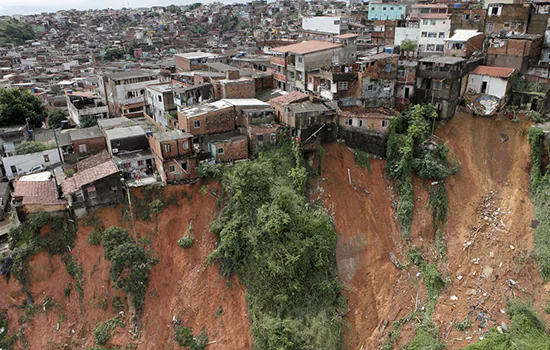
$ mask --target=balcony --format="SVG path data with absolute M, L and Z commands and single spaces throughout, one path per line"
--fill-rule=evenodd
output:
M 274 75 L 274 79 L 275 79 L 282 82 L 286 82 L 287 80 L 285 75 L 276 73 Z

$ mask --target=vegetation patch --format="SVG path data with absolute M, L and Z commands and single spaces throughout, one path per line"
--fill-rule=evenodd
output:
M 529 138 L 531 149 L 531 153 L 530 157 L 531 161 L 530 188 L 533 201 L 536 227 L 534 231 L 534 243 L 535 257 L 538 264 L 541 275 L 546 282 L 550 279 L 550 221 L 548 215 L 550 211 L 550 175 L 548 170 L 543 170 L 542 160 L 545 154 L 544 143 L 544 134 L 542 130 L 538 128 L 531 128 Z
M 332 221 L 324 209 L 310 205 L 305 196 L 307 174 L 298 145 L 287 143 L 275 148 L 271 148 L 260 153 L 257 161 L 238 164 L 225 171 L 222 182 L 227 198 L 224 207 L 210 228 L 218 237 L 218 247 L 209 258 L 209 262 L 221 262 L 221 272 L 228 276 L 235 273 L 246 288 L 255 349 L 340 349 L 343 343 L 342 318 L 346 303 L 340 293 L 336 269 L 336 235 Z
M 14 335 L 10 335 L 9 328 L 7 312 L 3 310 L 0 310 L 0 349 L 13 349 L 16 340 L 16 336 Z
M 354 159 L 357 165 L 361 167 L 362 168 L 367 169 L 369 173 L 371 172 L 370 165 L 369 155 L 366 153 L 359 150 L 354 150 L 353 155 L 354 153 Z
M 550 349 L 550 336 L 547 332 L 544 323 L 532 306 L 522 301 L 512 301 L 508 303 L 507 312 L 510 319 L 511 323 L 507 331 L 500 331 L 493 328 L 485 335 L 484 339 L 468 346 L 464 350 L 474 350 L 515 349 L 529 350 Z
M 74 246 L 76 235 L 76 228 L 74 224 L 64 217 L 53 216 L 48 213 L 42 212 L 42 213 L 30 215 L 25 222 L 17 226 L 10 228 L 8 235 L 9 246 L 12 251 L 13 264 L 6 275 L 6 279 L 12 274 L 25 286 L 28 282 L 28 260 L 32 255 L 41 251 L 46 251 L 53 255 L 62 255 L 68 253 Z M 41 232 L 45 226 L 49 226 L 49 230 L 41 235 Z
M 112 336 L 111 332 L 115 330 L 117 326 L 124 327 L 124 323 L 120 317 L 116 316 L 106 321 L 98 323 L 93 330 L 93 335 L 95 340 L 97 344 L 102 345 L 106 344 Z
M 82 301 L 84 295 L 83 288 L 84 282 L 82 265 L 78 261 L 74 259 L 72 255 L 67 255 L 65 258 L 66 269 L 68 274 L 75 279 L 75 287 L 77 292 L 79 296 L 79 300 Z M 68 285 L 64 291 L 66 296 L 70 296 L 70 291 L 72 288 L 72 284 L 67 292 Z
M 441 338 L 440 331 L 438 327 L 430 320 L 425 320 L 415 329 L 415 335 L 411 341 L 408 345 L 407 349 L 410 350 L 440 350 L 445 348 L 445 344 Z
M 181 237 L 178 241 L 178 245 L 183 248 L 189 248 L 193 246 L 195 241 L 195 239 L 191 234 L 193 230 L 193 226 L 192 223 L 190 223 L 183 237 Z
M 409 237 L 414 207 L 414 190 L 412 184 L 412 175 L 415 171 L 420 177 L 437 182 L 442 181 L 449 176 L 457 173 L 460 169 L 460 164 L 455 158 L 448 155 L 449 151 L 446 145 L 440 145 L 428 140 L 435 125 L 435 121 L 438 116 L 435 107 L 430 104 L 413 106 L 392 120 L 387 146 L 387 155 L 388 159 L 387 168 L 388 175 L 396 182 L 396 189 L 399 199 L 397 207 L 397 217 L 404 237 Z M 434 212 L 434 220 L 440 222 L 445 220 L 447 211 L 446 196 L 441 194 L 445 189 L 442 183 L 438 191 L 433 193 L 438 196 L 431 201 L 435 203 L 444 201 L 443 205 Z
M 154 257 L 150 249 L 146 249 L 129 236 L 128 230 L 114 226 L 105 230 L 102 239 L 102 244 L 104 248 L 104 257 L 111 262 L 110 273 L 110 278 L 114 283 L 115 287 L 131 293 L 133 305 L 139 313 L 144 303 L 147 285 L 149 281 L 149 274 L 152 267 L 158 263 L 158 259 Z
M 177 326 L 175 330 L 175 340 L 180 346 L 185 347 L 190 350 L 204 350 L 207 344 L 209 339 L 207 333 L 203 330 L 199 335 L 193 335 L 192 330 L 188 327 L 183 327 Z

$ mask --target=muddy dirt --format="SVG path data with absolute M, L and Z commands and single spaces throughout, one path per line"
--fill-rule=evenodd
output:
M 433 318 L 450 350 L 458 349 L 476 340 L 491 327 L 495 327 L 509 321 L 504 313 L 508 297 L 533 300 L 542 317 L 548 295 L 533 258 L 533 234 L 530 224 L 533 217 L 533 205 L 529 198 L 528 186 L 529 166 L 528 122 L 513 123 L 508 119 L 490 119 L 474 118 L 466 113 L 459 113 L 454 119 L 440 126 L 435 134 L 446 142 L 462 164 L 461 172 L 446 182 L 449 199 L 448 220 L 444 228 L 448 252 L 444 258 L 436 251 L 434 242 L 435 234 L 431 210 L 428 205 L 430 182 L 414 177 L 415 207 L 410 243 L 404 241 L 395 222 L 391 184 L 384 176 L 385 161 L 371 159 L 371 173 L 355 164 L 351 150 L 340 144 L 325 145 L 322 174 L 317 181 L 318 194 L 335 220 L 338 237 L 337 257 L 339 274 L 348 302 L 346 349 L 379 349 L 394 322 L 427 304 L 426 291 L 418 270 L 414 265 L 399 271 L 390 260 L 389 253 L 393 253 L 398 262 L 405 263 L 408 244 L 420 247 L 426 259 L 436 263 L 447 283 L 438 300 Z M 405 344 L 414 336 L 415 320 L 402 328 L 398 346 Z M 463 332 L 456 330 L 456 324 L 469 315 L 472 326 Z
M 33 256 L 30 263 L 31 292 L 36 302 L 41 303 L 49 295 L 57 304 L 48 312 L 40 310 L 24 324 L 19 325 L 18 320 L 26 311 L 17 308 L 26 299 L 19 284 L 12 279 L 7 286 L 3 278 L 0 283 L 0 308 L 8 308 L 11 332 L 23 327 L 30 349 L 86 348 L 95 345 L 92 330 L 97 323 L 118 316 L 110 302 L 117 294 L 125 303 L 124 318 L 127 327 L 115 329 L 109 344 L 117 346 L 136 344 L 139 349 L 173 349 L 181 348 L 174 342 L 173 317 L 180 321 L 182 326 L 189 326 L 196 334 L 204 329 L 208 333 L 210 342 L 207 349 L 251 349 L 250 325 L 244 291 L 235 277 L 230 280 L 221 277 L 218 266 L 207 266 L 205 262 L 208 255 L 215 247 L 215 237 L 208 229 L 216 211 L 215 199 L 207 194 L 202 196 L 199 184 L 192 186 L 170 186 L 166 194 L 187 192 L 187 197 L 180 196 L 179 205 L 165 208 L 159 217 L 158 226 L 154 218 L 149 222 L 136 222 L 134 226 L 127 220 L 123 219 L 120 208 L 105 208 L 94 214 L 103 221 L 105 227 L 118 226 L 129 228 L 135 238 L 147 236 L 152 242 L 150 246 L 160 262 L 152 269 L 141 324 L 141 331 L 139 339 L 130 333 L 129 326 L 130 310 L 122 292 L 113 288 L 109 278 L 109 262 L 103 258 L 103 248 L 89 245 L 86 235 L 94 229 L 79 224 L 77 243 L 71 254 L 82 263 L 84 280 L 84 295 L 81 303 L 74 287 L 69 298 L 64 295 L 64 290 L 68 283 L 76 284 L 73 278 L 68 275 L 60 257 L 50 257 L 45 252 Z M 194 246 L 185 250 L 177 245 L 177 240 L 183 235 L 191 223 L 195 240 Z M 220 190 L 211 183 L 210 188 Z M 17 347 L 22 349 L 22 343 L 18 342 Z

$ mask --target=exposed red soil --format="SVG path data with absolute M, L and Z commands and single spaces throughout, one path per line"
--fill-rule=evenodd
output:
M 181 198 L 178 206 L 166 207 L 159 217 L 157 234 L 155 219 L 148 222 L 136 222 L 134 227 L 122 218 L 120 208 L 105 208 L 94 214 L 103 221 L 105 227 L 118 226 L 129 228 L 134 237 L 146 236 L 152 239 L 151 248 L 160 261 L 152 270 L 141 322 L 141 332 L 138 340 L 129 332 L 130 313 L 126 305 L 124 317 L 127 327 L 117 328 L 109 344 L 121 346 L 131 343 L 137 344 L 139 349 L 163 349 L 180 348 L 174 341 L 173 316 L 181 321 L 183 326 L 189 326 L 196 334 L 203 329 L 208 332 L 210 343 L 206 349 L 242 349 L 251 348 L 250 324 L 244 291 L 235 277 L 228 281 L 220 276 L 218 265 L 207 266 L 205 262 L 208 255 L 215 247 L 215 237 L 208 229 L 216 211 L 215 199 L 209 195 L 202 196 L 198 184 L 193 186 L 172 186 L 167 189 L 166 194 L 187 192 L 193 199 Z M 84 297 L 81 304 L 74 288 L 69 299 L 64 296 L 64 289 L 69 282 L 76 283 L 67 273 L 60 257 L 51 257 L 44 253 L 37 254 L 30 260 L 31 292 L 36 302 L 42 302 L 46 296 L 52 297 L 58 304 L 47 314 L 42 311 L 37 312 L 32 321 L 20 326 L 17 321 L 24 311 L 13 307 L 21 304 L 26 299 L 20 285 L 13 279 L 8 285 L 2 278 L 0 297 L 0 308 L 9 308 L 10 331 L 16 332 L 19 327 L 23 327 L 31 349 L 48 348 L 76 348 L 94 346 L 92 331 L 96 324 L 116 316 L 111 305 L 112 298 L 119 294 L 125 300 L 122 292 L 114 289 L 109 279 L 109 262 L 103 258 L 103 248 L 89 245 L 86 235 L 94 229 L 82 226 L 80 221 L 77 242 L 71 254 L 82 263 L 84 280 Z M 183 236 L 191 221 L 193 228 L 192 233 L 196 239 L 193 247 L 185 249 L 178 246 L 177 240 Z M 108 298 L 107 310 L 103 310 L 97 306 L 106 295 Z M 59 332 L 55 327 L 60 322 Z
M 463 164 L 461 172 L 446 182 L 449 199 L 448 219 L 444 229 L 448 252 L 445 259 L 437 254 L 434 242 L 435 233 L 427 188 L 431 186 L 430 182 L 414 178 L 415 208 L 409 244 L 402 239 L 395 221 L 392 205 L 393 192 L 384 176 L 385 161 L 371 159 L 371 174 L 355 165 L 352 152 L 342 145 L 326 145 L 322 176 L 318 182 L 320 195 L 335 220 L 338 237 L 337 257 L 339 273 L 348 301 L 349 314 L 346 347 L 350 349 L 379 349 L 393 323 L 416 309 L 426 305 L 426 291 L 417 268 L 413 266 L 399 271 L 388 258 L 392 251 L 400 262 L 406 262 L 406 252 L 410 245 L 420 246 L 426 259 L 436 263 L 447 283 L 437 302 L 433 318 L 450 350 L 458 349 L 476 340 L 491 327 L 508 321 L 505 311 L 507 298 L 519 298 L 533 300 L 542 317 L 548 295 L 533 258 L 533 230 L 529 227 L 534 215 L 528 189 L 529 165 L 528 122 L 512 123 L 509 119 L 475 118 L 465 113 L 459 113 L 454 119 L 440 126 L 436 132 Z M 407 344 L 414 335 L 415 320 L 402 327 L 399 345 Z M 465 332 L 456 331 L 456 326 L 470 312 L 472 327 Z M 487 317 L 486 325 L 482 329 L 477 318 L 482 311 Z M 490 212 L 499 209 L 499 214 L 493 219 L 479 212 Z M 464 243 L 474 241 L 468 249 L 464 249 Z M 347 172 L 349 167 L 352 181 L 350 186 Z

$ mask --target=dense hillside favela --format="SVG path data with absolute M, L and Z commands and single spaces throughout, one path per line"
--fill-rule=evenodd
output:
M 437 350 L 448 349 L 550 350 L 550 0 L 366 1 L 259 1 L 228 3 L 215 2 L 142 7 L 77 10 L 65 8 L 49 14 L 22 4 L 28 15 L 0 15 L 0 349 L 356 350 L 379 349 Z M 77 6 L 98 7 L 91 1 L 80 1 Z

